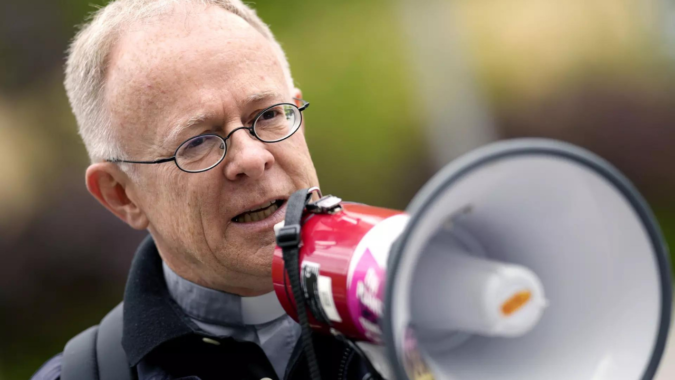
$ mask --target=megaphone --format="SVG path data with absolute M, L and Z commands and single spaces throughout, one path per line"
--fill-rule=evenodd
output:
M 446 166 L 422 188 L 404 212 L 345 202 L 329 195 L 307 206 L 299 224 L 297 270 L 311 328 L 382 346 L 383 353 L 378 360 L 385 362 L 393 377 L 401 379 L 495 380 L 652 379 L 664 350 L 670 321 L 672 288 L 666 246 L 651 211 L 633 186 L 607 162 L 581 148 L 551 140 L 525 139 L 496 143 L 472 152 Z M 284 249 L 276 247 L 272 270 L 275 293 L 287 313 L 297 319 L 296 302 L 284 260 Z

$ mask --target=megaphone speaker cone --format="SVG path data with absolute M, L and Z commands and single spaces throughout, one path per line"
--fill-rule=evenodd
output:
M 495 379 L 525 380 L 616 379 L 652 379 L 662 355 L 670 321 L 671 283 L 665 244 L 648 207 L 629 182 L 606 162 L 584 150 L 562 143 L 547 140 L 527 139 L 497 143 L 474 152 L 448 165 L 419 192 L 407 210 L 411 218 L 390 253 L 388 264 L 382 329 L 387 355 L 398 378 L 422 378 L 474 380 Z

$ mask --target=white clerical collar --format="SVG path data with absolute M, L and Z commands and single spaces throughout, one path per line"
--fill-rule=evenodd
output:
M 254 297 L 244 297 L 204 287 L 189 281 L 179 276 L 163 262 L 164 276 L 170 295 L 188 316 L 203 322 L 221 325 L 256 325 L 273 321 L 286 313 L 273 292 Z

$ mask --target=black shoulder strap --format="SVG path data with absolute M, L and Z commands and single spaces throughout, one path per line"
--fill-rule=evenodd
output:
M 126 354 L 122 346 L 123 318 L 123 303 L 120 303 L 102 319 L 99 329 L 96 347 L 97 360 L 100 380 L 131 380 L 133 376 L 132 370 L 129 365 Z
M 126 354 L 121 345 L 123 321 L 123 304 L 121 303 L 103 318 L 100 325 L 91 327 L 70 340 L 64 349 L 61 376 L 61 380 L 130 380 L 135 378 L 126 358 Z
M 74 337 L 65 346 L 63 354 L 60 380 L 99 380 L 96 356 L 96 343 L 98 330 L 98 326 L 93 326 Z

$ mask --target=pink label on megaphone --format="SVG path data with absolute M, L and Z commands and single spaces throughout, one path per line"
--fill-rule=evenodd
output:
M 352 257 L 348 274 L 348 282 L 347 303 L 352 320 L 361 334 L 374 343 L 382 343 L 380 323 L 384 305 L 384 294 L 386 278 L 386 264 L 391 246 L 404 229 L 409 217 L 403 214 L 399 214 L 386 219 L 374 226 L 362 239 Z
M 382 332 L 379 325 L 379 321 L 382 315 L 384 299 L 384 291 L 386 275 L 385 270 L 377 262 L 368 248 L 361 257 L 352 276 L 348 296 L 348 303 L 350 312 L 353 320 L 363 335 L 372 341 L 380 344 Z

